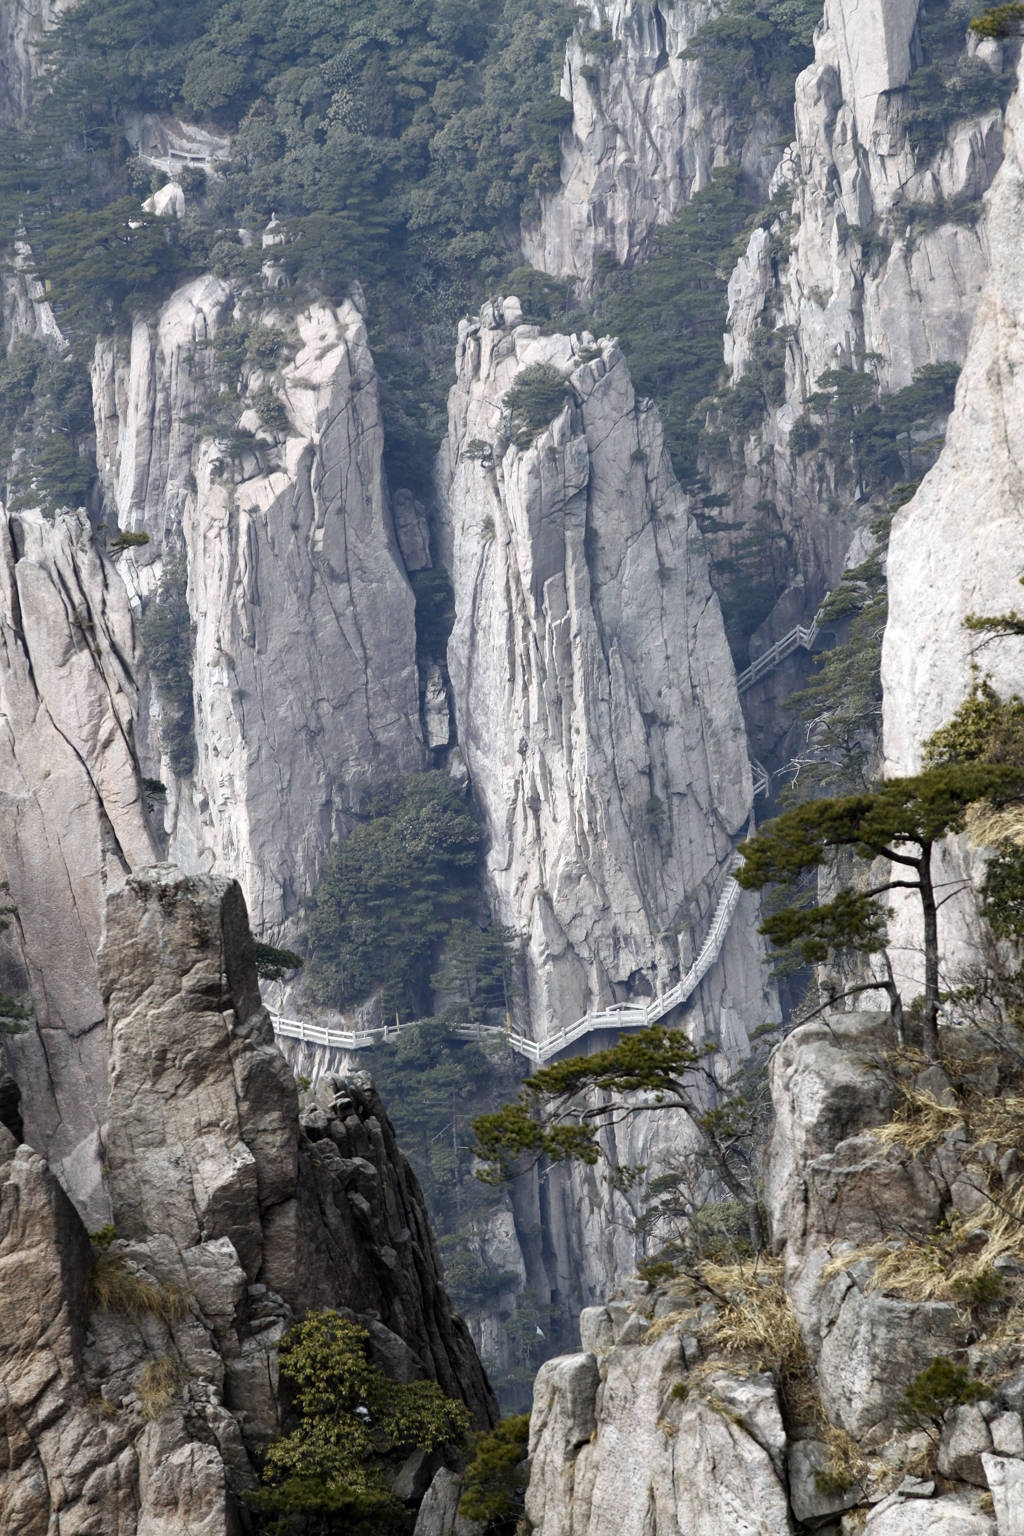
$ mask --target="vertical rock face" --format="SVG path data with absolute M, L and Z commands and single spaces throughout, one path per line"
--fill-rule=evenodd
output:
M 131 875 L 127 885 L 110 897 L 98 971 L 107 1011 L 110 1082 L 109 1124 L 105 1139 L 109 1183 L 119 1234 L 133 1239 L 162 1230 L 184 1249 L 215 1236 L 229 1237 L 251 1280 L 260 1279 L 265 1264 L 260 1242 L 270 1212 L 295 1196 L 297 1169 L 297 1109 L 293 1079 L 274 1043 L 252 960 L 244 902 L 239 885 L 210 876 L 189 880 L 169 865 Z M 267 1277 L 279 1289 L 278 1276 Z
M 105 1113 L 106 1065 L 95 958 L 101 935 L 105 892 L 121 883 L 132 865 L 151 862 L 156 852 L 134 751 L 135 641 L 128 601 L 116 574 L 97 553 L 84 515 L 49 521 L 37 513 L 4 514 L 0 531 L 0 832 L 3 868 L 15 914 L 3 940 L 8 969 L 5 989 L 21 996 L 34 1013 L 33 1027 L 7 1044 L 8 1057 L 22 1087 L 28 1135 L 34 1145 L 46 1148 L 67 1189 L 101 1222 L 96 1135 Z
M 1024 374 L 1024 103 L 1018 90 L 1007 113 L 1006 156 L 989 196 L 987 222 L 992 255 L 991 270 L 979 307 L 942 454 L 913 500 L 895 519 L 888 562 L 889 616 L 883 650 L 885 764 L 891 773 L 913 773 L 920 767 L 922 742 L 953 713 L 969 691 L 974 659 L 1004 697 L 1020 688 L 1024 642 L 1013 637 L 985 642 L 962 626 L 967 614 L 997 614 L 1022 606 L 1018 579 L 1024 572 Z
M 840 573 L 856 515 L 840 506 L 857 498 L 843 487 L 843 469 L 790 449 L 790 434 L 823 374 L 832 369 L 865 370 L 883 394 L 904 387 L 925 364 L 962 361 L 988 265 L 988 238 L 979 203 L 1002 158 L 1002 114 L 996 109 L 958 122 L 952 115 L 936 150 L 914 150 L 903 88 L 909 78 L 919 0 L 852 5 L 846 0 L 828 0 L 815 40 L 815 61 L 796 81 L 795 141 L 785 153 L 772 185 L 779 197 L 792 188 L 788 255 L 782 263 L 768 231 L 756 230 L 730 281 L 725 357 L 735 382 L 749 370 L 760 327 L 781 329 L 785 337 L 785 401 L 769 412 L 758 440 L 749 444 L 735 509 L 753 508 L 757 499 L 770 499 L 793 546 L 804 611 L 811 612 Z M 982 45 L 987 68 L 1001 68 L 1001 51 Z M 782 631 L 792 620 L 792 601 L 780 619 Z
M 384 1324 L 414 1347 L 431 1375 L 478 1408 L 491 1401 L 464 1326 L 452 1315 L 417 1184 L 366 1075 L 355 1073 L 351 1084 L 326 1077 L 300 1127 L 295 1082 L 273 1039 L 269 1016 L 261 1004 L 246 910 L 240 886 L 218 877 L 187 877 L 170 864 L 136 872 L 110 900 L 100 965 L 110 1052 L 110 1121 L 106 1147 L 110 1194 L 118 1232 L 135 1241 L 163 1233 L 179 1251 L 227 1238 L 249 1282 L 270 1288 L 294 1308 L 342 1304 L 360 1312 L 375 1309 Z
M 944 1298 L 923 1277 L 936 1246 L 953 1230 L 985 1242 L 979 1205 L 997 1149 L 947 1137 L 915 1156 L 879 1130 L 890 1125 L 900 1092 L 893 1074 L 894 1029 L 887 1014 L 826 1015 L 788 1034 L 771 1057 L 770 1083 L 776 1118 L 765 1170 L 765 1196 L 778 1258 L 702 1263 L 696 1254 L 666 1288 L 634 1282 L 610 1302 L 581 1316 L 581 1353 L 547 1361 L 535 1381 L 526 1512 L 542 1536 L 786 1536 L 805 1529 L 838 1530 L 841 1512 L 859 1506 L 849 1519 L 883 1535 L 961 1530 L 983 1536 L 1012 1536 L 1011 1502 L 1024 1474 L 1024 1354 L 1019 1337 L 1002 1328 L 1010 1295 L 985 1320 Z M 911 1381 L 937 1360 L 966 1362 L 987 1387 L 984 1399 L 948 1412 L 940 1441 L 908 1418 L 904 1396 Z M 898 1283 L 880 1267 L 902 1250 L 921 1266 L 912 1285 Z M 1014 1091 L 1015 1066 L 1002 1083 L 1000 1068 L 974 1084 L 985 1096 Z M 937 1448 L 943 1487 L 906 1473 Z M 996 1508 L 993 1521 L 978 1494 L 987 1483 Z M 1016 1165 L 1002 1199 L 1019 1199 Z M 1005 1264 L 1008 1285 L 1019 1286 L 1019 1264 Z M 832 1459 L 845 1445 L 846 1466 Z
M 23 116 L 28 104 L 28 94 L 34 63 L 31 50 L 33 45 L 65 7 L 61 0 L 6 0 L 0 10 L 0 124 L 16 123 Z
M 692 194 L 708 184 L 713 167 L 740 161 L 761 185 L 767 184 L 777 158 L 778 125 L 762 115 L 749 130 L 740 130 L 702 77 L 700 63 L 683 57 L 696 32 L 714 16 L 716 8 L 705 0 L 680 0 L 664 5 L 638 0 L 594 0 L 585 19 L 578 23 L 567 46 L 560 94 L 573 105 L 573 120 L 564 140 L 560 188 L 542 196 L 539 214 L 523 228 L 523 249 L 527 262 L 551 274 L 578 279 L 585 292 L 594 280 L 598 255 L 606 252 L 627 263 L 641 254 L 652 230 L 679 210 Z M 610 41 L 587 46 L 595 34 Z
M 724 863 L 750 812 L 751 784 L 732 666 L 703 556 L 669 466 L 656 413 L 635 397 L 616 344 L 538 335 L 536 327 L 518 324 L 518 302 L 506 301 L 462 328 L 442 474 L 456 613 L 448 654 L 460 745 L 489 834 L 488 873 L 499 915 L 528 938 L 529 1019 L 539 1040 L 611 997 L 651 994 L 691 963 L 724 877 Z M 527 446 L 509 444 L 500 402 L 524 368 L 554 369 L 565 380 L 565 400 Z M 748 931 L 745 939 L 756 1006 L 763 1004 L 757 972 L 757 943 Z
M 418 1189 L 369 1083 L 330 1081 L 299 1123 L 294 1083 L 275 1047 L 259 995 L 244 904 L 237 882 L 188 878 L 164 864 L 138 873 L 111 898 L 101 965 L 111 1052 L 109 1190 L 118 1239 L 94 1255 L 81 1221 L 42 1159 L 0 1127 L 0 1510 L 0 1527 L 23 1536 L 90 1530 L 144 1536 L 233 1536 L 246 1525 L 240 1500 L 256 1483 L 253 1452 L 278 1430 L 277 1345 L 294 1316 L 310 1307 L 340 1307 L 366 1325 L 376 1361 L 401 1381 L 428 1376 L 468 1404 L 480 1425 L 494 1419 L 494 1400 L 466 1332 L 448 1304 Z
M 905 775 L 920 770 L 926 737 L 948 720 L 970 691 L 975 665 L 1004 699 L 1020 691 L 1024 654 L 1024 640 L 1012 637 L 987 639 L 962 627 L 966 616 L 999 614 L 1022 607 L 1019 580 L 1024 571 L 1024 383 L 1024 105 L 1019 88 L 1007 112 L 1006 155 L 989 195 L 987 222 L 992 255 L 991 269 L 978 311 L 942 454 L 915 497 L 894 522 L 888 562 L 889 613 L 882 653 L 884 751 L 886 772 Z M 951 973 L 970 955 L 978 917 L 970 884 L 942 904 L 940 919 L 944 962 Z M 915 913 L 899 909 L 891 942 L 907 958 L 920 944 Z M 947 845 L 945 878 L 954 883 L 978 871 L 979 861 L 968 849 Z
M 983 220 L 930 219 L 931 228 L 900 230 L 895 214 L 943 202 L 974 201 L 982 196 L 999 164 L 1002 151 L 1002 114 L 995 110 L 953 125 L 933 157 L 914 152 L 904 118 L 906 101 L 899 93 L 910 73 L 909 41 L 917 18 L 918 0 L 855 6 L 828 0 L 812 63 L 796 84 L 796 136 L 776 179 L 794 186 L 792 251 L 781 283 L 784 307 L 779 323 L 797 325 L 789 357 L 793 397 L 802 402 L 826 369 L 851 366 L 870 353 L 878 383 L 885 393 L 907 384 L 916 369 L 929 362 L 961 360 L 987 267 L 987 246 Z M 732 361 L 736 372 L 744 365 L 746 339 L 740 326 L 734 326 Z M 864 231 L 879 234 L 874 248 L 863 252 Z M 747 256 L 761 262 L 763 233 Z M 738 293 L 745 280 L 742 266 L 734 281 Z
M 288 420 L 275 436 L 261 431 L 257 413 L 239 401 L 240 429 L 257 433 L 233 461 L 220 440 L 200 437 L 195 418 L 215 386 L 209 341 L 230 320 L 232 300 L 224 284 L 205 276 L 176 293 L 153 322 L 136 322 L 129 346 L 101 343 L 94 367 L 98 455 L 106 495 L 121 527 L 150 533 L 150 549 L 121 557 L 124 580 L 142 596 L 152 593 L 165 556 L 183 551 L 194 634 L 193 676 L 196 764 L 191 780 L 171 783 L 168 812 L 171 854 L 187 868 L 228 870 L 241 880 L 257 929 L 277 928 L 300 909 L 332 839 L 348 827 L 362 787 L 374 778 L 414 771 L 423 765 L 412 597 L 394 533 L 381 461 L 382 440 L 377 383 L 361 314 L 354 303 L 305 310 L 281 339 L 294 355 L 274 376 L 250 369 L 250 390 L 272 383 Z M 165 761 L 160 777 L 174 781 Z

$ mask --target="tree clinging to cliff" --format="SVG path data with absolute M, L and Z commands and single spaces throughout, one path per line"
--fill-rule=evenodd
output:
M 823 866 L 837 849 L 850 849 L 863 860 L 886 859 L 890 871 L 858 888 L 846 887 L 830 900 L 810 903 L 794 902 L 765 918 L 760 930 L 776 945 L 793 946 L 805 964 L 820 963 L 836 950 L 848 949 L 872 954 L 885 945 L 886 910 L 879 899 L 896 890 L 914 892 L 920 905 L 924 962 L 924 1053 L 929 1060 L 937 1059 L 939 996 L 938 896 L 933 871 L 934 848 L 945 836 L 962 830 L 969 805 L 982 800 L 1001 802 L 1024 794 L 1024 771 L 1011 765 L 971 762 L 939 764 L 914 777 L 883 780 L 875 790 L 857 795 L 807 802 L 773 820 L 759 835 L 740 847 L 745 863 L 736 873 L 737 882 L 750 890 L 792 881 Z

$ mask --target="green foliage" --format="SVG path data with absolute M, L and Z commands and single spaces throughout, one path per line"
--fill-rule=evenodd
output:
M 974 18 L 970 23 L 970 29 L 982 38 L 999 39 L 1020 35 L 1024 22 L 1024 5 L 1015 0 L 1015 3 L 1002 4 L 986 11 L 979 17 Z
M 480 833 L 456 785 L 445 773 L 435 772 L 412 776 L 400 784 L 384 787 L 366 799 L 365 819 L 329 857 L 316 890 L 308 931 L 310 953 L 309 986 L 317 1000 L 339 1008 L 360 1002 L 379 988 L 382 1012 L 424 1012 L 429 1001 L 428 979 L 432 960 L 456 918 L 469 915 L 480 847 Z
M 493 1536 L 513 1536 L 524 1505 L 524 1495 L 527 1478 L 526 1465 L 529 1431 L 529 1414 L 524 1414 L 504 1419 L 491 1431 L 475 1439 L 472 1455 L 464 1471 L 459 1513 L 466 1520 L 486 1522 Z
M 100 329 L 116 325 L 142 307 L 166 295 L 187 269 L 178 245 L 178 223 L 143 211 L 135 197 L 125 196 L 97 210 L 70 208 L 49 220 L 35 241 L 36 268 L 63 328 L 72 333 L 92 335 Z
M 842 639 L 835 647 L 815 657 L 814 670 L 806 686 L 788 698 L 786 707 L 797 710 L 807 725 L 808 748 L 794 768 L 793 788 L 801 798 L 867 789 L 874 776 L 873 768 L 882 704 L 880 667 L 882 638 L 887 614 L 887 592 L 882 561 L 884 545 L 867 561 L 846 571 L 821 612 L 822 626 L 841 625 Z M 883 532 L 887 541 L 889 518 L 885 518 Z
M 697 192 L 676 218 L 654 231 L 648 260 L 627 270 L 605 261 L 598 305 L 600 330 L 620 337 L 637 394 L 657 398 L 668 445 L 677 475 L 685 483 L 694 479 L 705 412 L 701 407 L 714 390 L 721 366 L 721 339 L 725 324 L 727 281 L 755 206 L 738 168 L 715 169 L 710 185 Z
M 406 1511 L 389 1491 L 385 1477 L 389 1456 L 419 1447 L 429 1449 L 462 1440 L 471 1425 L 464 1405 L 446 1397 L 436 1383 L 422 1380 L 404 1384 L 390 1380 L 368 1357 L 369 1332 L 333 1311 L 311 1313 L 288 1332 L 280 1350 L 281 1374 L 293 1389 L 298 1426 L 271 1444 L 264 1457 L 264 1489 L 253 1501 L 267 1513 L 313 1521 L 315 1529 L 373 1533 L 399 1528 Z
M 192 651 L 193 632 L 186 594 L 187 572 L 184 557 L 166 557 L 158 590 L 144 610 L 140 626 L 146 660 L 154 680 L 162 708 L 161 745 L 176 776 L 187 777 L 194 767 L 195 743 L 193 728 Z
M 924 760 L 927 765 L 942 763 L 985 762 L 1008 764 L 1024 769 L 1024 700 L 1015 695 L 1007 701 L 1001 700 L 987 679 L 975 677 L 970 693 L 948 722 L 932 734 L 924 745 Z
M 277 981 L 289 972 L 297 970 L 303 965 L 303 958 L 294 951 L 269 945 L 261 941 L 253 940 L 254 958 L 258 975 L 262 979 Z
M 913 71 L 906 87 L 903 119 L 913 147 L 922 155 L 931 156 L 940 148 L 950 127 L 958 120 L 1004 106 L 1013 87 L 1014 70 L 993 73 L 980 59 L 966 57 L 965 46 L 968 27 L 982 35 L 998 35 L 998 31 L 988 33 L 976 26 L 972 14 L 979 9 L 974 0 L 929 0 L 921 9 L 916 30 L 923 57 Z
M 791 884 L 824 865 L 837 849 L 848 849 L 863 860 L 887 859 L 893 868 L 875 884 L 842 889 L 829 901 L 792 902 L 767 916 L 760 927 L 773 944 L 795 948 L 805 963 L 819 963 L 841 949 L 873 953 L 884 946 L 886 912 L 876 899 L 897 888 L 915 892 L 922 906 L 925 975 L 924 1050 L 932 1061 L 937 1055 L 938 955 L 935 893 L 930 875 L 933 845 L 948 834 L 962 831 L 968 807 L 982 799 L 1002 803 L 1024 793 L 1024 770 L 1010 765 L 972 762 L 936 765 L 915 777 L 884 780 L 871 792 L 807 802 L 771 821 L 755 838 L 741 845 L 744 862 L 735 877 L 744 888 L 761 889 L 771 883 Z
M 290 426 L 288 413 L 284 403 L 270 384 L 263 384 L 255 392 L 252 398 L 252 403 L 265 430 L 276 436 L 286 436 Z
M 466 1143 L 470 1118 L 514 1090 L 520 1074 L 505 1055 L 495 1060 L 478 1042 L 454 1034 L 449 1024 L 439 1019 L 424 1019 L 391 1041 L 374 1046 L 366 1055 L 368 1067 L 384 1094 L 401 1144 L 414 1163 L 438 1229 L 444 1235 L 455 1234 L 468 1207 L 479 1203 L 479 1186 L 472 1176 L 472 1162 Z
M 995 937 L 999 939 L 1010 939 L 1019 944 L 1024 940 L 1024 848 L 1013 845 L 1007 845 L 998 850 L 987 865 L 981 891 L 982 909 Z
M 769 109 L 785 115 L 791 121 L 794 82 L 797 74 L 813 60 L 812 33 L 822 14 L 821 0 L 727 0 L 719 15 L 699 29 L 684 56 L 701 59 L 707 76 L 722 90 L 733 114 L 741 123 L 749 124 L 758 109 Z
M 652 794 L 645 803 L 644 810 L 644 818 L 646 826 L 650 831 L 655 832 L 665 823 L 666 813 L 664 803 L 658 795 Z
M 758 626 L 767 618 L 784 587 L 791 567 L 792 541 L 782 529 L 774 505 L 765 504 L 751 523 L 731 541 L 727 553 L 717 555 L 710 561 L 714 582 L 722 603 L 727 637 L 735 657 L 741 657 L 743 645 Z M 734 525 L 721 525 L 699 512 L 696 520 L 712 534 L 718 531 L 730 531 Z
M 559 412 L 564 404 L 568 387 L 566 380 L 558 369 L 549 364 L 539 363 L 527 367 L 520 372 L 503 398 L 503 406 L 509 412 L 511 436 L 518 447 L 526 449 Z
M 144 547 L 150 543 L 150 535 L 144 531 L 135 532 L 131 531 L 119 531 L 108 547 L 110 552 L 115 554 L 129 548 Z
M 351 0 L 328 9 L 305 0 L 187 0 L 171 14 L 150 0 L 79 0 L 38 46 L 44 58 L 28 123 L 0 137 L 0 240 L 11 244 L 22 226 L 62 318 L 85 357 L 95 331 L 152 302 L 190 272 L 210 268 L 242 285 L 257 280 L 263 256 L 259 241 L 243 245 L 238 227 L 257 232 L 275 212 L 287 239 L 273 255 L 300 288 L 339 299 L 357 276 L 368 293 L 373 350 L 382 375 L 388 468 L 393 482 L 425 492 L 442 423 L 453 323 L 515 259 L 522 210 L 559 173 L 560 141 L 572 109 L 557 93 L 564 45 L 576 15 L 562 0 L 482 0 L 464 7 L 447 0 Z M 232 132 L 233 152 L 222 176 L 193 185 L 186 220 L 156 220 L 140 212 L 150 173 L 130 154 L 122 132 L 125 116 L 139 110 L 214 119 Z
M 911 1381 L 901 1400 L 901 1414 L 906 1424 L 937 1427 L 951 1408 L 986 1398 L 990 1393 L 984 1382 L 972 1376 L 966 1367 L 957 1365 L 949 1358 L 933 1357 L 928 1366 Z
M 743 1093 L 730 1092 L 715 1080 L 709 1057 L 713 1047 L 696 1048 L 684 1032 L 659 1024 L 622 1036 L 615 1046 L 592 1055 L 569 1058 L 543 1067 L 524 1082 L 516 1101 L 474 1120 L 473 1128 L 482 1165 L 477 1176 L 484 1182 L 499 1183 L 546 1158 L 553 1162 L 575 1160 L 593 1166 L 605 1154 L 598 1132 L 618 1119 L 660 1108 L 681 1110 L 702 1137 L 705 1159 L 714 1177 L 743 1208 L 753 1249 L 759 1251 L 764 1241 L 762 1218 L 746 1164 L 749 1147 L 749 1102 Z M 700 1085 L 713 1087 L 711 1107 L 704 1103 Z
M 816 391 L 806 400 L 807 414 L 797 425 L 810 445 L 809 433 L 814 429 L 831 457 L 849 465 L 852 475 L 866 489 L 878 489 L 899 480 L 913 480 L 930 467 L 942 442 L 942 427 L 952 405 L 959 367 L 951 362 L 923 366 L 905 388 L 880 398 L 871 375 L 848 369 L 831 369 L 818 379 Z
M 6 496 L 13 510 L 37 505 L 49 516 L 86 503 L 93 478 L 93 467 L 85 452 L 93 429 L 91 392 L 87 370 L 52 342 L 26 337 L 14 339 L 0 367 L 0 458 L 11 466 Z
M 432 990 L 444 998 L 444 1017 L 451 1022 L 480 1021 L 489 1011 L 498 1010 L 507 1015 L 515 989 L 514 968 L 520 946 L 515 930 L 495 922 L 484 928 L 465 917 L 454 920 L 445 940 L 443 962 L 438 972 L 431 976 Z
M 556 323 L 563 318 L 568 307 L 571 284 L 567 281 L 557 279 L 532 267 L 519 266 L 511 271 L 500 286 L 503 294 L 514 295 L 520 299 L 526 320 L 541 324 Z

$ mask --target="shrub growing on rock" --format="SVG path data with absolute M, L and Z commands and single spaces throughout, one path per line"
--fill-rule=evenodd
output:
M 405 1383 L 393 1381 L 369 1359 L 370 1333 L 332 1310 L 312 1313 L 290 1330 L 281 1347 L 281 1374 L 293 1388 L 298 1425 L 267 1448 L 264 1466 L 265 1489 L 253 1499 L 263 1511 L 284 1518 L 281 1528 L 325 1533 L 334 1530 L 370 1535 L 401 1528 L 408 1511 L 389 1490 L 386 1475 L 390 1459 L 417 1448 L 432 1449 L 461 1440 L 470 1428 L 466 1406 L 447 1397 L 435 1382 L 423 1380 Z M 285 1524 L 291 1518 L 302 1523 Z
M 562 408 L 567 390 L 567 382 L 558 369 L 547 363 L 538 363 L 522 370 L 503 399 L 503 404 L 510 414 L 510 423 L 513 440 L 519 448 L 529 447 L 539 433 L 549 424 Z

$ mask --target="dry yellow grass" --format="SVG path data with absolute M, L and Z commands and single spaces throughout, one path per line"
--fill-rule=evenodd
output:
M 168 1322 L 185 1315 L 188 1310 L 189 1294 L 179 1286 L 159 1284 L 136 1272 L 119 1252 L 101 1251 L 95 1258 L 89 1282 L 89 1293 L 91 1304 L 103 1310 L 121 1313 L 129 1317 L 154 1316 Z
M 997 808 L 987 801 L 980 801 L 969 807 L 965 820 L 965 829 L 974 846 L 995 847 L 1007 843 L 1017 846 L 1024 846 L 1024 817 L 1018 804 Z
M 905 1084 L 900 1087 L 901 1102 L 891 1121 L 869 1133 L 885 1147 L 897 1146 L 914 1156 L 924 1156 L 934 1150 L 949 1131 L 959 1126 L 964 1128 L 969 1142 L 978 1147 L 990 1144 L 1002 1150 L 1016 1149 L 1024 1152 L 1024 1095 L 991 1096 L 969 1093 L 958 1097 L 955 1104 L 945 1105 L 931 1095 Z
M 987 1206 L 973 1215 L 969 1223 L 958 1217 L 926 1238 L 894 1244 L 882 1242 L 861 1247 L 832 1260 L 822 1272 L 826 1280 L 866 1259 L 874 1267 L 867 1289 L 919 1301 L 948 1301 L 972 1309 L 1000 1299 L 1000 1328 L 1012 1318 L 1018 1327 L 1024 1300 L 1024 1281 L 1002 1279 L 994 1268 L 995 1260 L 1009 1255 L 1024 1266 L 1024 1184 L 1002 1203 L 989 1199 Z
M 783 1268 L 781 1260 L 762 1255 L 755 1259 L 728 1264 L 706 1261 L 697 1266 L 692 1275 L 679 1278 L 669 1290 L 679 1306 L 672 1314 L 655 1320 L 644 1339 L 650 1343 L 667 1332 L 691 1325 L 699 1332 L 706 1357 L 690 1374 L 689 1379 L 699 1382 L 721 1368 L 722 1359 L 741 1358 L 757 1370 L 769 1372 L 786 1399 L 791 1414 L 803 1420 L 813 1418 L 816 1408 L 808 1358 L 795 1314 L 783 1284 Z M 695 1302 L 712 1299 L 716 1310 L 713 1320 L 697 1327 Z
M 178 1394 L 186 1378 L 186 1373 L 180 1360 L 175 1354 L 168 1353 L 147 1363 L 140 1374 L 137 1390 L 142 1416 L 147 1420 L 155 1419 L 170 1405 Z
M 819 1421 L 821 1438 L 828 1450 L 828 1460 L 824 1469 L 824 1478 L 835 1491 L 846 1491 L 867 1478 L 871 1469 L 856 1442 L 846 1431 L 826 1420 L 822 1416 Z

